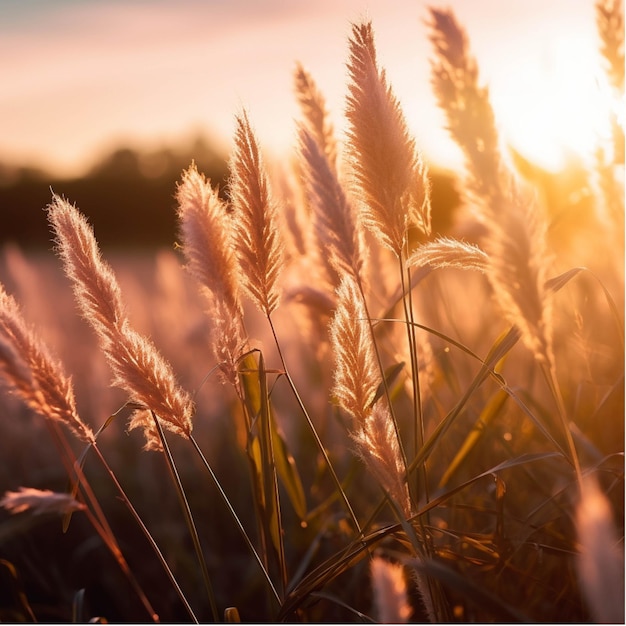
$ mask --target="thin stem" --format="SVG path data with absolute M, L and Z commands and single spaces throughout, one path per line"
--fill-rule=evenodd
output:
M 417 351 L 417 345 L 415 332 L 411 290 L 410 270 L 407 268 L 407 279 L 405 277 L 402 259 L 399 258 L 402 294 L 402 300 L 405 319 L 407 322 L 407 336 L 409 347 L 411 363 L 411 375 L 413 391 L 413 413 L 415 417 L 414 430 L 414 453 L 416 456 L 422 447 L 425 439 L 421 398 L 421 391 L 419 379 L 419 365 Z M 425 463 L 422 468 L 422 475 L 421 486 L 419 478 L 417 486 L 418 496 L 416 500 L 419 501 L 419 493 L 423 490 L 425 498 L 428 503 L 428 492 Z
M 372 318 L 370 314 L 364 292 L 360 280 L 358 285 L 366 315 L 371 335 L 373 345 L 381 375 L 383 387 L 389 410 L 393 423 L 396 437 L 407 478 L 407 486 L 409 486 L 409 496 L 414 503 L 418 502 L 414 498 L 410 488 L 410 484 L 408 478 L 408 460 L 400 433 L 398 421 L 395 414 L 388 383 L 386 377 L 381 355 L 375 336 L 373 322 Z
M 170 475 L 175 485 L 177 493 L 194 546 L 195 551 L 201 567 L 203 579 L 209 600 L 214 621 L 218 623 L 219 617 L 216 600 L 212 585 L 210 579 L 206 562 L 203 554 L 199 536 L 197 530 L 189 504 L 179 475 L 161 425 L 153 411 L 151 411 L 154 422 L 159 434 Z
M 99 503 L 83 471 L 58 422 L 46 418 L 45 422 L 58 449 L 72 486 L 70 491 L 77 493 L 79 483 L 82 490 L 80 495 L 86 498 L 92 508 L 87 507 L 85 511 L 90 522 L 112 555 L 127 578 L 147 612 L 155 623 L 159 623 L 159 617 L 141 588 L 124 557 Z M 64 533 L 69 524 L 70 514 L 64 520 Z M 95 445 L 92 441 L 89 446 Z M 76 482 L 73 476 L 75 472 Z
M 281 599 L 273 584 L 271 579 L 259 555 L 246 532 L 242 524 L 232 506 L 229 500 L 206 458 L 194 438 L 190 435 L 189 439 L 197 452 L 203 464 L 209 473 L 221 497 L 238 528 L 243 538 L 261 569 L 272 593 L 277 602 L 281 604 Z
M 167 562 L 154 539 L 128 497 L 120 483 L 100 451 L 95 442 L 92 447 L 114 484 L 120 495 L 122 500 L 135 520 L 154 551 L 176 592 L 193 622 L 197 624 L 199 623 L 194 613 L 169 566 Z
M 576 475 L 578 486 L 582 490 L 582 473 L 578 456 L 570 429 L 568 424 L 566 408 L 557 379 L 554 364 L 543 362 L 541 368 L 555 400 L 559 417 Z
M 361 528 L 359 523 L 331 462 L 312 421 L 300 396 L 289 372 L 283 355 L 277 335 L 270 315 L 268 313 L 267 317 L 275 342 L 284 373 L 290 387 L 304 416 L 318 447 L 324 458 L 326 464 L 355 527 L 358 532 L 361 533 Z
M 407 321 L 407 335 L 410 349 L 410 353 L 412 373 L 412 383 L 414 390 L 414 395 L 413 399 L 416 422 L 414 430 L 414 436 L 415 454 L 422 447 L 425 439 L 423 414 L 423 410 L 421 398 L 421 389 L 419 379 L 419 361 L 417 351 L 417 342 L 415 333 L 413 304 L 411 294 L 411 278 L 410 269 L 407 267 L 405 279 L 402 261 L 400 259 L 400 270 L 403 296 L 402 298 L 405 317 Z

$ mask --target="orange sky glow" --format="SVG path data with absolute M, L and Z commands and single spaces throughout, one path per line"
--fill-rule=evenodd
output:
M 444 129 L 444 117 L 437 109 L 428 78 L 431 47 L 424 22 L 429 3 L 415 0 L 276 0 L 144 1 L 0 0 L 0 163 L 37 165 L 61 174 L 79 174 L 108 150 L 123 144 L 151 148 L 202 132 L 228 149 L 236 112 L 246 107 L 267 155 L 280 156 L 295 145 L 295 121 L 298 116 L 291 80 L 296 60 L 309 70 L 326 97 L 335 125 L 341 137 L 346 83 L 347 39 L 351 23 L 367 17 L 373 21 L 379 58 L 427 160 L 440 166 L 457 167 L 462 159 Z M 557 168 L 569 151 L 584 157 L 602 131 L 603 103 L 593 0 L 446 0 L 466 29 L 479 64 L 482 81 L 488 84 L 503 137 L 524 155 L 549 168 Z

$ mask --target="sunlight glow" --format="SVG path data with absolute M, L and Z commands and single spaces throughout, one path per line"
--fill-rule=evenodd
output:
M 365 11 L 375 24 L 380 60 L 403 107 L 409 126 L 430 164 L 454 170 L 463 167 L 463 154 L 445 130 L 445 116 L 437 107 L 429 86 L 431 47 L 419 25 L 420 8 L 408 0 L 397 0 L 392 11 L 383 0 L 347 0 L 339 4 L 326 0 L 311 6 L 274 1 L 261 5 L 242 0 L 231 3 L 158 3 L 148 13 L 139 1 L 107 4 L 92 0 L 72 6 L 50 0 L 45 16 L 24 11 L 25 19 L 10 29 L 0 20 L 0 72 L 9 88 L 0 93 L 0 161 L 39 165 L 69 174 L 84 169 L 112 146 L 167 143 L 200 130 L 224 146 L 230 141 L 234 114 L 241 105 L 249 108 L 264 149 L 280 156 L 294 147 L 294 121 L 299 113 L 293 96 L 292 73 L 296 60 L 302 62 L 322 89 L 339 135 L 344 129 L 346 36 L 349 22 L 361 19 Z M 571 153 L 586 159 L 609 132 L 609 111 L 624 106 L 624 102 L 610 104 L 612 96 L 601 69 L 591 0 L 586 9 L 563 0 L 547 3 L 535 0 L 495 3 L 491 0 L 449 1 L 467 28 L 472 52 L 478 60 L 481 84 L 488 85 L 503 141 L 543 167 L 555 170 L 562 167 Z M 220 24 L 208 36 L 207 25 Z
M 568 154 L 572 153 L 585 160 L 590 159 L 599 142 L 605 141 L 610 135 L 609 119 L 611 111 L 615 109 L 615 102 L 601 69 L 601 63 L 594 41 L 572 37 L 555 39 L 552 46 L 542 56 L 516 68 L 515 74 L 505 91 L 501 89 L 492 93 L 496 115 L 502 127 L 504 139 L 529 159 L 548 169 L 556 170 L 564 166 Z

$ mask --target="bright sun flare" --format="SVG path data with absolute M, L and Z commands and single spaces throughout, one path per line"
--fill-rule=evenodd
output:
M 572 38 L 554 40 L 553 45 L 539 57 L 518 66 L 507 83 L 494 88 L 491 92 L 496 116 L 503 132 L 503 138 L 527 158 L 548 169 L 557 170 L 564 166 L 568 154 L 572 153 L 585 160 L 591 159 L 597 145 L 610 137 L 610 113 L 621 111 L 620 103 L 616 101 L 604 74 L 595 42 Z

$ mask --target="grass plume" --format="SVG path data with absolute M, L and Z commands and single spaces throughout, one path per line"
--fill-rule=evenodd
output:
M 349 124 L 347 149 L 354 176 L 363 222 L 387 247 L 400 257 L 408 239 L 408 228 L 417 227 L 425 234 L 430 234 L 430 213 L 429 186 L 425 166 L 414 140 L 410 135 L 399 103 L 388 84 L 385 72 L 378 69 L 373 29 L 370 22 L 352 26 L 348 70 L 350 78 L 346 116 Z
M 595 476 L 586 476 L 581 499 L 576 510 L 576 525 L 580 546 L 580 552 L 577 558 L 577 567 L 581 588 L 588 604 L 593 618 L 597 623 L 624 623 L 624 565 L 623 548 L 619 549 L 619 542 L 609 501 L 602 491 Z
M 485 272 L 488 262 L 488 256 L 476 245 L 445 237 L 440 237 L 433 241 L 425 243 L 414 250 L 407 260 L 407 267 L 418 267 L 429 266 L 433 268 L 453 267 L 459 269 L 470 269 Z
M 377 615 L 380 623 L 407 623 L 411 616 L 412 610 L 408 602 L 407 587 L 402 566 L 391 562 L 380 556 L 375 556 L 371 561 L 370 567 L 372 586 L 374 593 L 374 602 L 377 609 Z
M 230 172 L 229 189 L 235 224 L 234 244 L 242 274 L 243 287 L 262 312 L 269 316 L 279 304 L 280 296 L 278 281 L 283 265 L 283 258 L 278 223 L 278 208 L 271 195 L 268 177 L 263 164 L 258 143 L 252 129 L 246 111 L 236 117 L 235 146 L 230 162 Z
M 490 259 L 486 271 L 501 309 L 511 323 L 519 326 L 525 343 L 538 361 L 553 366 L 551 294 L 545 286 L 551 262 L 546 239 L 546 221 L 532 195 L 521 186 L 502 158 L 494 113 L 490 103 L 488 89 L 479 85 L 477 64 L 470 51 L 468 38 L 451 11 L 431 8 L 431 38 L 436 55 L 432 65 L 432 83 L 440 106 L 445 112 L 450 134 L 464 152 L 467 172 L 466 186 L 476 207 L 478 216 L 489 230 L 482 246 Z
M 377 400 L 377 393 L 382 384 L 369 323 L 361 293 L 352 278 L 346 276 L 339 287 L 337 295 L 337 309 L 330 328 L 331 341 L 336 359 L 333 394 L 339 404 L 352 418 L 351 432 L 359 455 L 384 489 L 400 507 L 406 517 L 411 515 L 411 506 L 405 476 L 405 469 L 395 424 L 384 399 Z
M 147 409 L 154 411 L 165 428 L 188 438 L 192 430 L 193 403 L 190 397 L 177 383 L 170 365 L 160 354 L 151 342 L 132 328 L 123 307 L 120 290 L 112 269 L 102 258 L 92 228 L 84 217 L 73 205 L 55 194 L 52 202 L 48 207 L 48 216 L 56 237 L 58 252 L 63 262 L 66 274 L 72 283 L 77 304 L 83 316 L 97 334 L 101 348 L 114 374 L 113 384 L 127 391 L 130 396 L 130 401 L 140 406 L 131 419 L 130 427 L 144 429 L 147 448 L 160 449 L 160 442 Z
M 337 276 L 350 275 L 361 285 L 365 254 L 364 244 L 358 217 L 343 189 L 335 170 L 317 141 L 306 129 L 302 128 L 300 132 L 300 140 L 305 179 L 309 198 L 313 211 L 316 236 L 322 256 L 329 256 L 329 261 Z
M 73 386 L 70 378 L 66 376 L 60 363 L 53 358 L 43 342 L 27 324 L 15 299 L 0 284 L 0 368 L 5 385 L 35 411 L 46 418 L 63 423 L 70 427 L 83 442 L 94 442 L 93 431 L 81 419 L 77 412 Z
M 188 270 L 196 278 L 207 301 L 207 315 L 211 322 L 212 350 L 226 379 L 235 385 L 237 378 L 237 363 L 244 350 L 246 343 L 243 327 L 243 313 L 239 298 L 240 287 L 236 259 L 233 251 L 232 232 L 232 218 L 227 212 L 227 207 L 207 180 L 198 171 L 193 164 L 184 174 L 177 190 L 179 229 Z
M 337 148 L 333 125 L 330 121 L 324 97 L 310 74 L 305 70 L 301 64 L 297 64 L 294 74 L 295 90 L 297 100 L 303 116 L 303 124 L 310 136 L 314 139 L 322 153 L 326 156 L 330 167 L 333 171 L 336 167 L 337 155 Z

